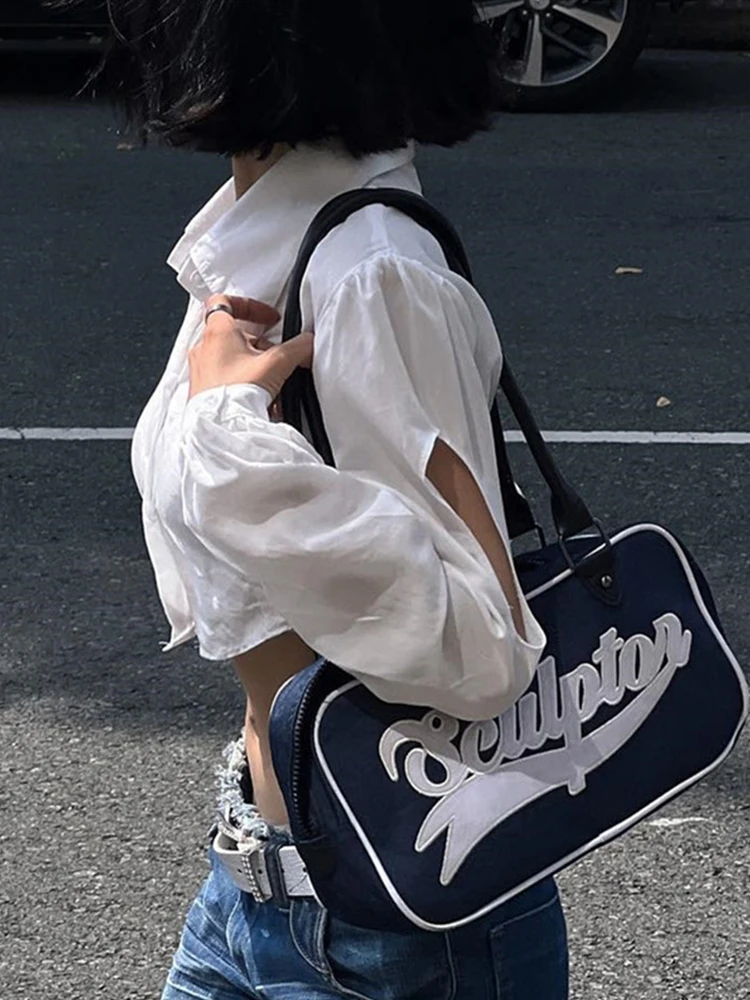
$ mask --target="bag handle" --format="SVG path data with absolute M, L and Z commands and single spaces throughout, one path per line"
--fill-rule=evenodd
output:
M 344 192 L 325 205 L 314 218 L 302 241 L 291 275 L 283 326 L 283 342 L 297 336 L 302 330 L 300 291 L 310 258 L 321 241 L 352 214 L 369 205 L 383 204 L 400 210 L 433 235 L 440 244 L 450 269 L 473 283 L 470 267 L 462 242 L 452 224 L 421 196 L 397 188 L 376 188 Z M 560 472 L 541 434 L 531 411 L 508 365 L 504 361 L 500 384 L 535 461 L 550 490 L 552 516 L 559 537 L 564 540 L 596 524 L 584 502 Z M 328 465 L 335 464 L 311 372 L 298 368 L 282 389 L 281 398 L 284 419 L 302 432 L 304 414 L 315 448 Z M 514 539 L 537 528 L 528 502 L 513 478 L 504 439 L 498 406 L 496 399 L 491 410 L 491 416 L 499 478 L 510 539 Z

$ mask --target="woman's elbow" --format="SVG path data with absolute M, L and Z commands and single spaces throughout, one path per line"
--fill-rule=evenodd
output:
M 441 668 L 439 657 L 434 658 L 420 670 L 410 670 L 387 678 L 382 675 L 360 678 L 382 701 L 434 709 L 463 721 L 479 721 L 498 717 L 515 704 L 527 690 L 535 675 L 539 654 L 521 640 L 514 639 L 508 644 L 500 644 L 487 655 L 443 660 Z
M 528 689 L 534 678 L 541 653 L 514 635 L 507 642 L 500 645 L 485 658 L 475 660 L 481 667 L 463 671 L 461 675 L 441 699 L 445 705 L 434 706 L 462 720 L 477 721 L 496 718 L 513 706 Z

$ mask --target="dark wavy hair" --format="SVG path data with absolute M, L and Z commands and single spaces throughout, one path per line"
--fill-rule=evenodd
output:
M 132 125 L 154 134 L 169 145 L 230 155 L 252 152 L 265 156 L 276 143 L 298 144 L 338 137 L 353 156 L 399 148 L 409 140 L 450 146 L 490 126 L 495 90 L 495 47 L 491 30 L 480 22 L 472 0 L 107 0 L 114 36 L 103 65 L 104 79 Z

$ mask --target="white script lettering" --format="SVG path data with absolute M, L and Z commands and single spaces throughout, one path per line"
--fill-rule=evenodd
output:
M 403 720 L 387 728 L 379 743 L 380 758 L 391 780 L 399 781 L 397 750 L 406 744 L 417 743 L 405 754 L 404 771 L 408 783 L 419 794 L 440 800 L 429 812 L 418 834 L 415 849 L 422 851 L 443 831 L 448 831 L 440 881 L 447 884 L 475 845 L 508 816 L 555 788 L 566 786 L 572 796 L 586 788 L 586 776 L 614 754 L 638 730 L 658 702 L 678 668 L 688 664 L 693 636 L 674 613 L 666 613 L 653 622 L 654 639 L 637 633 L 624 641 L 613 627 L 603 634 L 589 661 L 558 677 L 553 657 L 546 657 L 538 666 L 536 691 L 529 691 L 499 718 L 469 723 L 459 737 L 461 723 L 438 711 L 429 711 L 419 720 Z M 636 694 L 629 704 L 584 738 L 583 728 L 605 704 L 615 708 L 629 691 Z M 562 745 L 532 755 L 550 741 Z M 427 768 L 429 758 L 434 762 L 429 775 Z

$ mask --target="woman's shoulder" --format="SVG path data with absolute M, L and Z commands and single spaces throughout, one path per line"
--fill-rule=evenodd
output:
M 358 345 L 373 337 L 383 352 L 389 340 L 403 358 L 439 347 L 444 362 L 480 371 L 488 386 L 499 378 L 501 348 L 495 323 L 485 300 L 469 281 L 451 270 L 436 238 L 406 215 L 390 207 L 378 204 L 369 206 L 328 235 L 313 256 L 303 288 L 303 321 L 316 335 L 316 357 L 320 360 L 334 344 L 352 343 L 352 338 L 339 336 L 339 327 L 356 327 Z
M 380 204 L 373 204 L 357 212 L 335 229 L 322 241 L 312 258 L 304 281 L 303 292 L 315 318 L 319 316 L 342 287 L 388 280 L 417 280 L 421 276 L 440 282 L 453 279 L 440 245 L 433 235 L 399 210 Z

